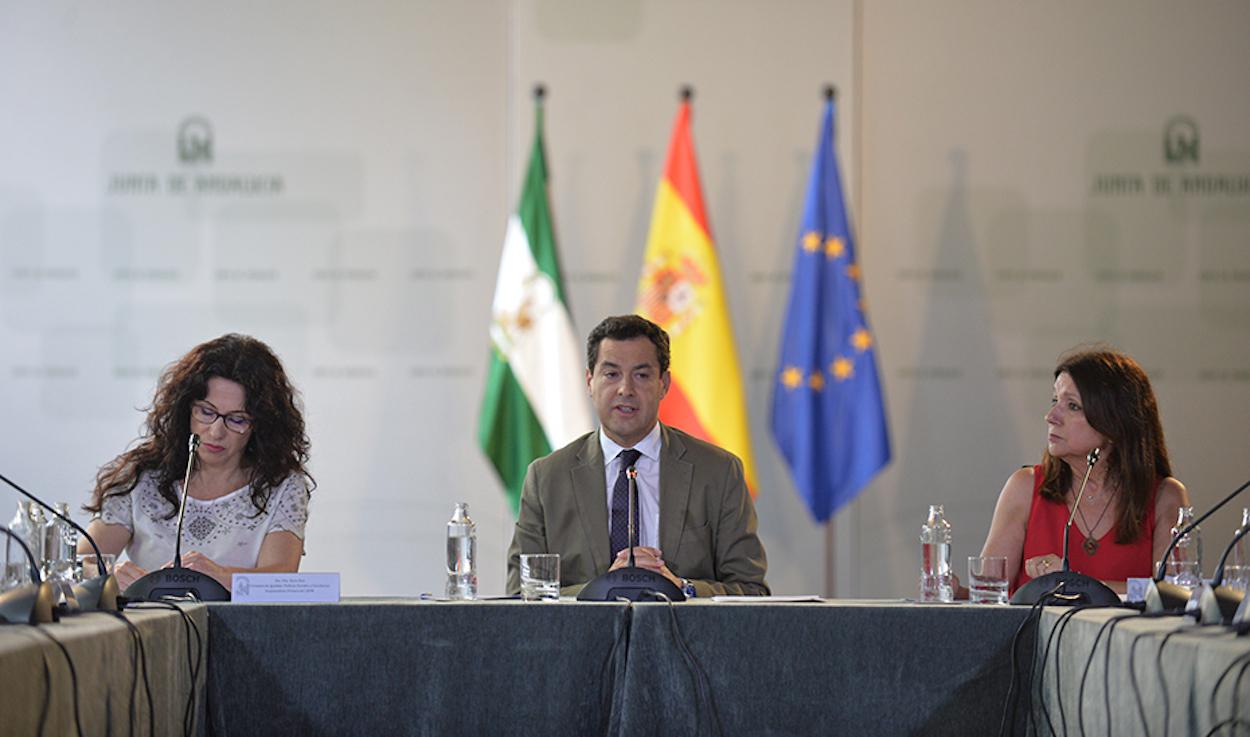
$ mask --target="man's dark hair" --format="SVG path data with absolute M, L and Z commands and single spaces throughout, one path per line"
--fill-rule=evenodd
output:
M 605 339 L 620 341 L 643 337 L 648 339 L 655 345 L 661 375 L 669 370 L 670 358 L 670 342 L 668 334 L 658 325 L 640 316 L 631 314 L 606 318 L 592 330 L 587 340 L 587 352 L 588 370 L 593 372 L 598 359 L 600 343 Z

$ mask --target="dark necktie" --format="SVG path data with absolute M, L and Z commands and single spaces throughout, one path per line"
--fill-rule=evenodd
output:
M 620 469 L 613 489 L 610 528 L 610 563 L 615 560 L 618 553 L 629 546 L 629 484 L 627 472 L 637 461 L 641 455 L 639 451 L 632 449 L 621 450 L 618 456 L 621 462 Z M 634 519 L 635 545 L 640 532 L 638 508 L 634 508 Z

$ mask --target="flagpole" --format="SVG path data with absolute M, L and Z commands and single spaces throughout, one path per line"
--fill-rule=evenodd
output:
M 835 598 L 835 562 L 836 552 L 834 536 L 834 520 L 832 516 L 825 522 L 825 587 L 824 598 Z
M 834 518 L 832 514 L 825 524 L 825 598 L 834 598 L 836 594 L 836 550 L 834 526 Z M 836 87 L 830 83 L 823 87 L 822 92 L 824 99 L 829 102 L 833 102 L 836 97 Z

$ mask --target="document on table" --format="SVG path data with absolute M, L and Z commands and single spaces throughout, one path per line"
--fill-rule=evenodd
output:
M 711 601 L 722 602 L 749 603 L 778 603 L 801 602 L 819 602 L 824 601 L 823 597 L 812 595 L 768 596 L 749 596 L 727 595 L 718 595 L 711 597 Z

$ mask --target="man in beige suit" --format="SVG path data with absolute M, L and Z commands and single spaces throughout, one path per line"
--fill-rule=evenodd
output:
M 524 553 L 559 553 L 560 557 L 562 593 L 575 594 L 585 583 L 609 570 L 629 565 L 626 494 L 626 468 L 636 468 L 639 503 L 635 513 L 635 565 L 661 573 L 691 597 L 722 594 L 767 595 L 765 552 L 758 537 L 755 510 L 746 488 L 741 460 L 718 447 L 658 422 L 658 408 L 670 385 L 668 334 L 645 318 L 632 315 L 607 318 L 593 330 L 587 341 L 587 386 L 602 427 L 531 463 L 523 487 L 519 516 L 509 551 L 507 589 L 514 594 L 519 591 L 519 554 Z

